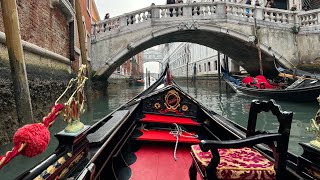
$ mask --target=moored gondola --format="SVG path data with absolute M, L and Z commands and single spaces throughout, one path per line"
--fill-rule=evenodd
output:
M 298 70 L 293 73 L 292 71 L 276 66 L 279 72 L 279 76 L 277 78 L 270 80 L 266 79 L 265 77 L 260 75 L 255 77 L 248 76 L 243 78 L 236 78 L 227 72 L 223 70 L 223 77 L 227 84 L 237 93 L 251 96 L 271 98 L 277 100 L 289 101 L 298 102 L 311 102 L 316 100 L 320 93 L 320 80 L 317 75 Z M 292 73 L 294 74 L 287 74 Z
M 60 143 L 55 153 L 50 156 L 40 164 L 21 175 L 16 179 L 137 179 L 141 180 L 148 179 L 194 179 L 199 176 L 203 179 L 230 179 L 234 178 L 243 179 L 292 179 L 315 178 L 320 171 L 317 165 L 318 159 L 310 156 L 320 151 L 314 148 L 312 152 L 305 151 L 304 156 L 298 157 L 287 151 L 292 117 L 292 112 L 283 111 L 272 101 L 253 101 L 250 108 L 247 130 L 240 126 L 208 109 L 182 90 L 176 83 L 171 80 L 170 75 L 163 73 L 160 79 L 149 88 L 90 127 L 86 127 L 77 133 L 67 134 L 63 132 L 56 135 Z M 279 120 L 279 130 L 275 133 L 260 132 L 255 130 L 257 115 L 262 111 L 271 111 Z M 164 81 L 166 85 L 162 85 Z

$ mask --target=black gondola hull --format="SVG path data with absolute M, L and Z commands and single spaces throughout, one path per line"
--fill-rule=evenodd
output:
M 231 87 L 235 92 L 240 93 L 251 96 L 260 97 L 265 97 L 277 100 L 285 101 L 300 102 L 316 102 L 317 98 L 320 94 L 320 85 L 316 86 L 312 86 L 303 88 L 289 89 L 258 89 L 235 85 L 235 84 L 227 80 L 226 81 Z

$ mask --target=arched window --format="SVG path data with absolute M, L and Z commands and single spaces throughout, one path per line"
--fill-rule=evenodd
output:
M 204 72 L 206 72 L 207 71 L 206 67 L 206 63 L 204 63 Z
M 201 72 L 201 65 L 199 63 L 199 72 Z
M 210 72 L 211 71 L 210 62 L 208 62 L 208 71 Z

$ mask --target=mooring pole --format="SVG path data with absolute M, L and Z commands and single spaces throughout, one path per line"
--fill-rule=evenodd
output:
M 186 75 L 187 73 L 187 89 L 188 87 L 188 81 L 189 77 L 188 79 L 189 71 L 188 73 L 189 69 L 188 71 L 189 61 L 189 57 L 187 60 Z
M 218 58 L 217 62 L 218 60 L 217 64 L 218 68 L 217 66 L 218 73 L 218 77 L 219 89 L 221 89 L 221 64 L 220 53 L 218 50 Z
M 81 9 L 80 0 L 75 0 L 75 7 L 76 15 L 77 27 L 79 36 L 80 48 L 81 54 L 82 64 L 86 65 L 87 69 L 87 75 L 88 79 L 85 86 L 85 91 L 87 99 L 87 105 L 88 111 L 91 115 L 92 109 L 92 102 L 91 79 L 91 71 L 90 64 L 88 63 L 86 47 L 85 40 L 86 35 L 85 34 L 85 27 L 82 20 L 82 14 Z
M 254 17 L 254 29 L 255 37 L 257 40 L 258 58 L 259 56 L 259 67 L 260 75 L 263 75 L 263 69 L 262 58 L 260 44 L 260 40 L 259 36 L 258 31 L 256 20 Z
M 18 119 L 20 125 L 29 123 L 33 123 L 33 116 L 32 107 L 29 88 L 27 76 L 26 67 L 23 54 L 23 50 L 21 42 L 20 30 L 19 23 L 16 1 L 6 0 L 1 0 L 1 5 L 3 18 L 4 26 L 6 37 L 6 43 L 8 51 L 10 61 L 11 73 L 13 81 L 14 93 L 15 98 L 16 108 Z

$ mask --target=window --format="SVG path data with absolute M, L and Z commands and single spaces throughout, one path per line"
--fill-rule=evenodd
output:
M 201 65 L 199 63 L 199 72 L 201 72 Z
M 204 63 L 204 72 L 206 72 L 206 63 Z
M 210 62 L 208 62 L 208 71 L 211 71 Z
M 215 65 L 215 70 L 219 70 L 217 68 L 218 64 L 217 66 L 217 61 L 214 61 Z

